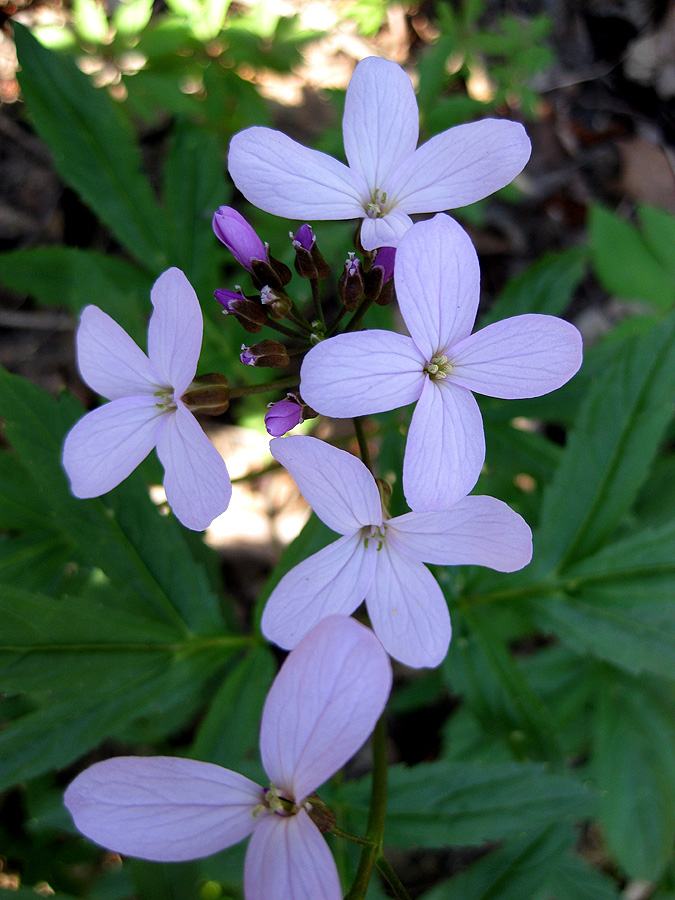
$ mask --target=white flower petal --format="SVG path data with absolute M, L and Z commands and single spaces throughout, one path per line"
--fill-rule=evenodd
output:
M 562 319 L 549 315 L 526 314 L 496 322 L 477 332 L 451 349 L 450 360 L 453 366 L 451 377 L 457 384 L 486 395 L 507 399 L 536 397 L 557 389 L 568 381 L 578 370 L 582 361 L 582 338 L 576 327 Z
M 379 494 L 374 478 L 365 465 L 355 456 L 315 438 L 306 436 L 283 437 L 270 440 L 270 452 L 290 473 L 307 502 L 328 527 L 340 534 L 352 534 L 363 526 L 380 525 L 382 521 L 382 512 Z
M 359 218 L 364 215 L 364 205 L 369 199 L 365 183 L 346 166 L 326 154 L 304 147 L 280 132 L 256 126 L 239 133 L 231 139 L 228 161 L 229 171 L 237 187 L 251 203 L 270 213 L 288 218 L 306 220 L 325 220 Z
M 404 406 L 417 400 L 422 390 L 426 376 L 422 373 L 426 362 L 409 337 L 386 331 L 372 330 L 339 335 L 321 342 L 309 351 L 302 364 L 300 391 L 304 401 L 320 414 L 341 418 L 372 414 Z
M 504 120 L 486 119 L 481 121 L 456 126 L 432 138 L 416 150 L 413 156 L 402 162 L 389 180 L 389 198 L 409 214 L 440 211 L 461 207 L 486 197 L 511 182 L 527 163 L 532 148 L 524 128 L 518 123 Z
M 478 258 L 469 236 L 460 225 L 447 215 L 440 214 L 429 220 L 418 223 L 403 237 L 397 251 L 394 278 L 400 310 L 410 334 L 427 361 L 439 353 L 443 353 L 454 344 L 471 333 L 478 307 L 480 291 L 480 274 Z
M 371 733 L 386 704 L 391 686 L 391 666 L 383 649 L 371 630 L 344 616 L 330 616 L 316 625 L 287 657 L 268 694 L 263 710 L 260 739 L 262 761 L 269 778 L 285 796 L 299 804 L 337 771 L 360 749 Z
M 180 403 L 178 407 L 172 414 L 158 437 L 157 452 L 165 471 L 164 486 L 168 502 L 175 515 L 184 526 L 196 531 L 203 531 L 219 515 L 226 509 L 230 501 L 232 489 L 225 462 L 203 431 L 193 415 Z
M 411 512 L 387 521 L 387 540 L 399 550 L 420 561 L 440 565 L 481 565 L 504 572 L 511 572 L 522 568 L 530 562 L 532 554 L 532 533 L 525 520 L 500 500 L 486 496 L 469 496 L 460 500 L 449 509 L 439 512 Z
M 246 853 L 244 873 L 244 891 L 246 900 L 341 900 L 342 894 L 335 862 L 325 840 L 306 812 L 302 809 L 296 816 L 284 817 L 276 814 L 262 818 L 257 824 Z
M 254 830 L 256 822 L 253 816 L 253 808 L 263 800 L 263 789 L 242 775 L 206 762 L 169 757 L 118 757 L 95 764 L 80 774 L 66 790 L 64 801 L 78 829 L 90 839 L 115 852 L 157 861 L 183 861 L 210 855 L 238 842 Z
M 400 209 L 393 209 L 383 217 L 375 218 L 365 217 L 362 221 L 360 235 L 361 246 L 366 250 L 373 250 L 384 246 L 397 247 L 401 238 L 412 226 L 412 219 Z
M 413 414 L 407 438 L 403 469 L 403 487 L 406 500 L 411 509 L 419 511 L 447 509 L 472 489 L 478 479 L 485 457 L 485 443 L 482 419 L 479 408 L 471 392 L 443 381 L 435 382 L 428 380 Z
M 356 534 L 343 537 L 304 560 L 287 573 L 271 593 L 261 618 L 261 631 L 266 638 L 284 649 L 291 649 L 319 622 L 328 616 L 336 614 L 349 615 L 358 607 L 365 597 L 372 580 L 375 564 L 374 553 L 365 549 L 362 534 Z
M 76 335 L 78 368 L 83 379 L 95 392 L 111 400 L 142 394 L 153 394 L 161 384 L 148 358 L 118 323 L 96 306 L 90 305 L 83 309 Z
M 423 564 L 398 551 L 386 541 L 377 555 L 376 573 L 366 599 L 366 604 L 373 628 L 384 647 L 392 657 L 413 668 L 438 666 L 446 656 L 451 636 L 450 617 L 445 599 L 434 577 Z
M 90 498 L 99 496 L 111 490 L 127 477 L 143 460 L 155 445 L 163 413 L 156 405 L 155 398 L 142 396 L 116 399 L 88 413 L 73 427 L 66 437 L 63 450 L 63 465 L 69 477 L 73 494 L 79 498 Z
M 361 61 L 356 67 L 346 92 L 343 126 L 345 152 L 351 169 L 359 173 L 368 186 L 371 196 L 375 189 L 386 190 L 386 180 L 396 167 L 415 151 L 419 132 L 419 113 L 411 80 L 402 68 L 393 62 L 375 57 L 370 57 Z
M 157 279 L 151 291 L 151 299 L 154 310 L 149 322 L 148 337 L 148 354 L 153 366 L 161 377 L 163 384 L 172 386 L 178 398 L 184 393 L 194 377 L 201 349 L 203 326 L 201 309 L 195 292 L 183 272 L 176 268 L 170 268 Z

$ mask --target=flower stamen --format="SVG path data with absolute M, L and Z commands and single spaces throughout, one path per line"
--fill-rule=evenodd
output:
M 446 355 L 432 357 L 430 361 L 423 370 L 432 380 L 444 380 L 451 372 L 453 367 L 449 362 Z

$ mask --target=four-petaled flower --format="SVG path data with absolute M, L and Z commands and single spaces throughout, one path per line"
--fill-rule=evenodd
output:
M 347 333 L 325 340 L 309 351 L 302 365 L 300 390 L 305 401 L 320 414 L 341 418 L 379 413 L 418 401 L 409 427 L 403 469 L 403 490 L 412 510 L 444 509 L 469 492 L 476 483 L 486 454 L 482 418 L 472 391 L 489 396 L 508 399 L 540 396 L 561 386 L 577 372 L 582 358 L 582 337 L 573 325 L 557 317 L 535 314 L 520 315 L 496 322 L 471 335 L 479 300 L 479 263 L 470 238 L 452 218 L 442 214 L 412 227 L 403 237 L 397 251 L 394 279 L 400 310 L 411 337 L 380 330 Z
M 198 298 L 183 272 L 173 267 L 160 276 L 150 292 L 154 310 L 149 323 L 147 356 L 117 323 L 93 304 L 83 310 L 77 334 L 77 363 L 83 379 L 94 391 L 112 401 L 90 412 L 74 426 L 65 439 L 63 461 L 74 495 L 80 498 L 92 498 L 110 491 L 128 476 L 155 446 L 165 471 L 164 486 L 169 505 L 181 523 L 192 530 L 203 530 L 228 507 L 232 489 L 225 463 L 181 398 L 194 378 L 201 349 L 203 323 Z
M 487 196 L 511 182 L 529 160 L 531 145 L 523 127 L 515 122 L 491 119 L 456 126 L 434 137 L 416 149 L 419 130 L 419 112 L 410 77 L 397 64 L 374 56 L 358 63 L 347 90 L 343 123 L 344 146 L 349 167 L 321 152 L 304 147 L 278 131 L 254 126 L 232 137 L 227 165 L 236 186 L 251 203 L 268 212 L 291 219 L 329 220 L 362 218 L 360 242 L 367 251 L 386 245 L 394 247 L 412 224 L 410 214 L 436 212 L 464 206 Z
M 388 699 L 392 677 L 389 660 L 372 632 L 352 619 L 335 615 L 322 621 L 286 659 L 269 692 L 263 710 L 260 735 L 261 758 L 272 785 L 267 791 L 239 773 L 206 762 L 170 757 L 119 757 L 96 763 L 78 776 L 66 791 L 65 802 L 79 830 L 94 841 L 115 852 L 157 861 L 182 861 L 210 855 L 236 843 L 252 833 L 245 860 L 244 889 L 246 900 L 341 900 L 342 896 L 334 859 L 311 816 L 315 802 L 310 795 L 348 761 L 368 739 Z
M 286 649 L 291 648 L 320 620 L 335 613 L 350 614 L 365 599 L 372 627 L 389 654 L 410 667 L 438 666 L 447 653 L 451 632 L 448 607 L 436 580 L 423 563 L 443 565 L 478 564 L 509 573 L 528 564 L 532 553 L 531 531 L 523 519 L 500 500 L 484 496 L 466 497 L 444 512 L 408 513 L 391 519 L 384 515 L 376 481 L 363 463 L 349 453 L 312 437 L 296 436 L 271 440 L 271 453 L 289 471 L 310 506 L 329 528 L 343 536 L 290 570 L 273 590 L 263 613 L 261 626 L 264 636 Z

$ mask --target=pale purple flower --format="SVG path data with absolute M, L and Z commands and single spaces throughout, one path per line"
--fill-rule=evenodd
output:
M 270 441 L 271 454 L 290 472 L 304 497 L 321 520 L 342 537 L 291 569 L 272 592 L 262 615 L 261 626 L 264 636 L 285 649 L 293 647 L 320 620 L 335 613 L 351 614 L 364 599 L 373 629 L 390 655 L 410 667 L 438 666 L 447 653 L 451 632 L 448 608 L 438 583 L 423 563 L 443 565 L 475 564 L 510 573 L 528 564 L 532 554 L 531 532 L 524 520 L 499 499 L 482 496 L 465 497 L 443 512 L 409 513 L 390 519 L 383 512 L 379 492 L 373 476 L 360 460 L 346 452 L 312 437 L 293 436 Z
M 303 408 L 296 400 L 286 399 L 271 404 L 265 416 L 264 420 L 266 429 L 269 434 L 274 437 L 280 437 L 287 433 L 303 421 Z
M 232 137 L 228 163 L 234 183 L 249 201 L 270 213 L 293 219 L 328 220 L 362 218 L 361 245 L 368 251 L 384 245 L 394 246 L 411 225 L 410 214 L 435 212 L 465 206 L 507 185 L 523 169 L 530 155 L 530 142 L 520 123 L 492 119 L 456 126 L 434 137 L 416 150 L 419 131 L 419 112 L 410 77 L 395 63 L 372 56 L 358 63 L 347 90 L 343 122 L 344 147 L 349 167 L 321 152 L 304 147 L 278 131 L 254 126 Z
M 164 486 L 167 499 L 177 518 L 189 529 L 202 530 L 230 504 L 231 486 L 225 463 L 181 398 L 195 376 L 201 348 L 203 321 L 197 296 L 184 274 L 174 267 L 160 275 L 150 292 L 154 311 L 149 321 L 147 357 L 118 324 L 93 304 L 83 310 L 77 334 L 77 361 L 82 378 L 94 391 L 111 401 L 84 416 L 66 436 L 62 462 L 71 482 L 72 492 L 79 498 L 93 498 L 111 490 L 127 477 L 155 447 L 165 471 Z
M 540 396 L 563 385 L 577 372 L 582 360 L 582 340 L 576 327 L 554 316 L 526 314 L 499 321 L 471 335 L 479 301 L 479 263 L 470 238 L 454 220 L 443 214 L 415 225 L 403 236 L 397 251 L 394 279 L 400 310 L 411 337 L 380 330 L 347 333 L 325 340 L 309 351 L 302 365 L 300 390 L 304 400 L 319 413 L 340 418 L 374 414 L 417 402 L 408 433 L 403 470 L 403 488 L 408 505 L 415 510 L 445 509 L 474 488 L 486 455 L 482 418 L 472 392 L 508 399 Z
M 230 207 L 222 206 L 214 214 L 212 224 L 215 235 L 232 253 L 240 264 L 248 270 L 252 270 L 251 260 L 258 260 L 267 261 L 267 250 L 255 231 L 249 223 L 237 211 Z
M 78 829 L 90 839 L 115 852 L 157 861 L 182 861 L 208 856 L 234 844 L 253 833 L 246 854 L 243 891 L 247 900 L 342 900 L 335 862 L 326 843 L 311 817 L 312 793 L 348 761 L 367 740 L 385 706 L 393 678 L 386 654 L 372 632 L 352 619 L 336 616 L 322 620 L 288 657 L 272 685 L 263 710 L 260 737 L 261 760 L 272 785 L 268 791 L 236 772 L 206 762 L 170 757 L 120 757 L 96 763 L 79 775 L 67 789 L 64 799 Z

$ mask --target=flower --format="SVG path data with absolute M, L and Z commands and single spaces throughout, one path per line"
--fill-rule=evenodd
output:
M 490 497 L 466 497 L 444 512 L 410 513 L 390 519 L 383 511 L 376 481 L 362 462 L 348 453 L 312 437 L 293 436 L 270 441 L 271 454 L 289 471 L 308 503 L 324 523 L 342 537 L 294 567 L 283 577 L 270 596 L 260 624 L 265 637 L 286 649 L 291 648 L 320 620 L 335 613 L 351 614 L 364 599 L 373 629 L 390 656 L 411 667 L 437 666 L 445 657 L 452 634 L 447 604 L 435 579 L 423 563 L 443 565 L 478 564 L 509 573 L 528 564 L 532 554 L 531 532 L 524 520 L 501 501 Z
M 582 340 L 577 328 L 560 318 L 530 313 L 496 322 L 471 335 L 479 300 L 479 263 L 470 238 L 454 220 L 442 214 L 413 226 L 403 237 L 397 251 L 394 279 L 400 310 L 411 337 L 380 330 L 346 333 L 323 341 L 309 351 L 301 367 L 301 396 L 319 413 L 340 418 L 374 414 L 418 401 L 409 429 L 403 468 L 403 488 L 408 505 L 414 510 L 445 509 L 473 489 L 485 459 L 485 447 L 482 418 L 471 391 L 504 399 L 535 397 L 559 388 L 575 374 L 582 361 Z
M 118 324 L 94 304 L 84 308 L 77 333 L 77 360 L 82 379 L 95 391 L 111 401 L 84 416 L 67 435 L 63 451 L 63 465 L 69 477 L 73 494 L 80 498 L 94 498 L 111 490 L 127 477 L 155 446 L 165 471 L 164 486 L 169 505 L 182 524 L 193 530 L 202 530 L 230 504 L 231 486 L 225 463 L 181 398 L 195 377 L 201 347 L 203 323 L 198 298 L 183 272 L 173 267 L 160 276 L 150 292 L 154 311 L 149 321 L 147 357 Z
M 254 126 L 234 136 L 230 145 L 228 164 L 234 183 L 250 202 L 269 213 L 293 219 L 362 219 L 360 243 L 368 251 L 384 245 L 395 246 L 411 225 L 410 214 L 434 212 L 468 205 L 507 185 L 523 169 L 530 155 L 530 142 L 520 123 L 492 119 L 456 126 L 432 138 L 417 149 L 419 114 L 412 84 L 406 72 L 393 62 L 371 56 L 357 65 L 347 90 L 343 123 L 344 146 L 349 167 L 321 152 L 304 147 L 278 131 Z
M 222 206 L 214 213 L 212 224 L 215 235 L 232 253 L 239 263 L 245 268 L 252 272 L 252 260 L 268 261 L 267 250 L 255 231 L 249 223 L 234 208 Z
M 268 791 L 234 771 L 201 761 L 168 757 L 119 757 L 100 762 L 83 771 L 67 789 L 64 800 L 78 829 L 94 841 L 115 852 L 157 861 L 181 861 L 207 856 L 235 844 L 252 833 L 245 860 L 244 889 L 246 900 L 342 900 L 335 862 L 311 815 L 317 803 L 310 795 L 348 761 L 369 737 L 386 703 L 393 679 L 388 658 L 372 632 L 352 619 L 336 616 L 325 619 L 302 640 L 284 663 L 267 696 L 262 715 L 260 747 L 263 766 L 272 783 Z

